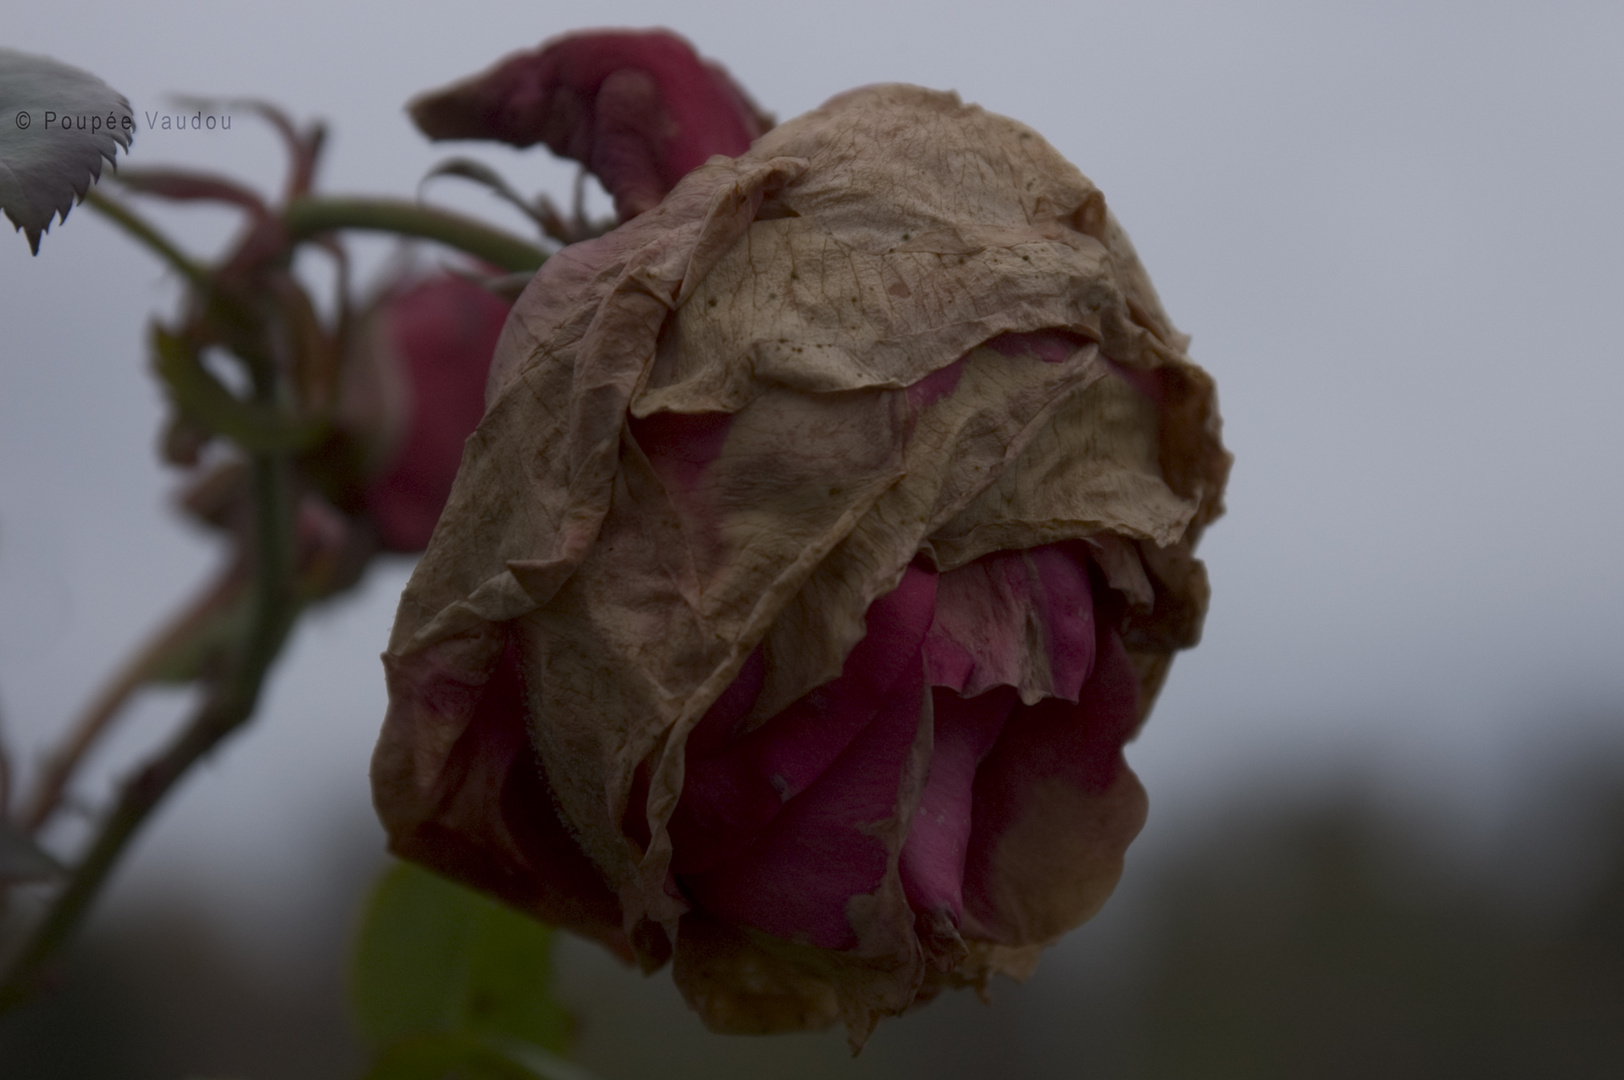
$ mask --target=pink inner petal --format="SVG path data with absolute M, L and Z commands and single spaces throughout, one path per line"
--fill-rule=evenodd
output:
M 1041 784 L 1056 780 L 1089 797 L 1105 794 L 1126 767 L 1120 750 L 1137 723 L 1138 679 L 1117 631 L 1099 624 L 1094 665 L 1077 704 L 1051 697 L 1033 706 L 1016 706 L 1007 720 L 995 748 L 978 771 L 974 787 L 971 837 L 965 865 L 963 892 L 965 910 L 982 932 L 996 940 L 1009 936 L 1002 927 L 998 903 L 1000 866 L 996 858 L 1000 839 L 1021 824 L 1028 811 L 1030 794 Z
M 1076 702 L 1096 660 L 1096 623 L 1086 559 L 1075 544 L 1054 544 L 1033 549 L 1025 553 L 1027 567 L 1036 573 L 1035 606 L 1043 626 L 1054 696 Z
M 1147 370 L 1129 367 L 1107 359 L 1105 363 L 1110 371 L 1155 403 L 1159 409 L 1164 406 L 1168 392 L 1164 377 L 1166 369 Z
M 941 575 L 935 615 L 926 639 L 925 652 L 931 685 L 951 688 L 969 698 L 998 685 L 1023 685 L 1029 626 L 1033 619 L 1031 591 L 1020 552 L 998 552 Z
M 484 409 L 484 390 L 493 352 L 509 312 L 509 304 L 474 283 L 448 276 L 421 283 L 387 302 L 390 342 L 402 365 L 411 410 L 404 436 L 388 468 L 370 483 L 365 502 L 387 549 L 413 552 L 425 547 L 443 509 L 459 467 L 464 443 L 480 422 Z
M 642 418 L 630 418 L 628 429 L 646 456 L 672 503 L 702 579 L 726 558 L 726 547 L 719 529 L 723 515 L 717 511 L 715 489 L 708 481 L 707 471 L 721 453 L 735 416 L 728 413 L 682 414 L 662 412 Z
M 726 752 L 732 739 L 734 730 L 754 704 L 764 684 L 765 666 L 762 650 L 758 647 L 749 654 L 735 679 L 710 707 L 690 733 L 685 749 L 690 779 L 695 763 L 713 758 Z
M 917 643 L 870 721 L 805 791 L 785 804 L 748 851 L 705 872 L 687 875 L 682 881 L 696 901 L 712 913 L 787 939 L 804 940 L 824 949 L 849 949 L 858 941 L 846 911 L 850 898 L 875 891 L 887 871 L 887 847 L 872 827 L 895 814 L 900 778 L 921 723 L 924 685 L 922 657 Z
M 620 903 L 556 812 L 548 780 L 536 763 L 525 729 L 524 693 L 517 650 L 511 643 L 483 686 L 469 685 L 466 672 L 445 671 L 431 656 L 391 673 L 399 699 L 444 729 L 441 736 L 461 728 L 438 767 L 431 804 L 418 808 L 423 820 L 393 838 L 392 851 L 492 893 L 542 919 L 602 941 L 629 962 L 633 956 L 622 930 Z
M 707 469 L 720 454 L 734 418 L 732 413 L 704 413 L 688 414 L 660 412 L 642 418 L 631 418 L 628 425 L 638 443 L 667 487 L 680 492 L 691 492 L 700 487 Z
M 911 823 L 908 839 L 901 855 L 900 873 L 910 905 L 918 912 L 946 911 L 956 926 L 962 917 L 962 882 L 972 822 L 972 791 L 977 768 L 993 747 L 1008 714 L 1018 701 L 1012 688 L 1006 686 L 967 700 L 954 691 L 938 687 L 933 690 L 934 739 L 927 783 Z
M 759 694 L 766 661 L 758 650 L 688 738 L 684 792 L 669 827 L 674 844 L 673 868 L 691 897 L 712 913 L 771 933 L 828 948 L 851 948 L 856 939 L 846 913 L 850 898 L 874 891 L 885 871 L 885 845 L 865 830 L 895 812 L 896 784 L 918 725 L 921 690 L 933 686 L 934 739 L 929 771 L 898 865 L 903 887 L 914 910 L 985 937 L 996 924 L 995 842 L 1027 811 L 1023 791 L 1050 776 L 1090 793 L 1108 788 L 1121 770 L 1120 746 L 1136 719 L 1137 683 L 1119 637 L 1096 620 L 1085 547 L 1069 543 L 992 554 L 942 575 L 912 565 L 895 591 L 870 605 L 867 634 L 849 655 L 840 678 L 808 694 L 756 730 L 736 738 L 732 734 Z M 673 431 L 670 442 L 698 448 L 673 451 L 659 466 L 674 486 L 683 467 L 704 468 L 704 440 Z M 663 439 L 651 428 L 638 433 L 653 455 L 665 455 Z M 950 393 L 956 369 L 942 369 L 935 392 Z M 1020 694 L 1047 699 L 1032 707 L 1020 704 Z
M 1002 684 L 1018 688 L 1029 702 L 1042 693 L 1075 700 L 1093 661 L 1095 641 L 1093 607 L 1085 554 L 1074 544 L 1062 544 L 1021 551 L 999 551 L 941 575 L 938 587 L 935 616 L 926 639 L 926 655 L 931 685 L 951 688 L 970 698 Z
M 952 363 L 929 374 L 919 381 L 908 386 L 906 390 L 907 400 L 915 413 L 921 412 L 940 399 L 953 393 L 963 374 L 964 358 L 962 357 Z
M 674 867 L 680 874 L 703 870 L 746 849 L 784 805 L 812 785 L 882 709 L 894 685 L 913 678 L 934 606 L 936 575 L 926 569 L 910 565 L 897 589 L 873 602 L 866 616 L 867 633 L 847 657 L 841 677 L 812 691 L 755 730 L 737 739 L 725 739 L 744 711 L 726 693 L 698 724 L 688 744 L 683 793 L 669 826 L 674 846 Z

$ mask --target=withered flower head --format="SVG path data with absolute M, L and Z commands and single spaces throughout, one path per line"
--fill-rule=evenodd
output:
M 403 598 L 386 658 L 391 702 L 373 768 L 375 800 L 396 850 L 655 967 L 672 958 L 678 986 L 709 1025 L 723 1031 L 794 1031 L 844 1020 L 858 1044 L 876 1022 L 948 987 L 1029 974 L 1040 952 L 1101 907 L 1144 816 L 1144 793 L 1120 753 L 1146 715 L 1175 651 L 1196 643 L 1208 593 L 1193 544 L 1219 511 L 1227 468 L 1211 379 L 1188 359 L 1131 246 L 1093 185 L 1031 129 L 923 88 L 885 85 L 851 92 L 686 176 L 655 209 L 552 258 L 518 302 L 493 362 L 486 409 L 437 530 Z

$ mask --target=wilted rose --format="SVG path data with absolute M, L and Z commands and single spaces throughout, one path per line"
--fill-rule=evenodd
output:
M 1120 749 L 1146 715 L 1175 651 L 1197 641 L 1208 591 L 1192 546 L 1219 511 L 1227 467 L 1211 380 L 1193 363 L 1100 193 L 1031 129 L 932 91 L 895 85 L 854 91 L 687 175 L 653 211 L 552 258 L 515 306 L 492 368 L 486 408 L 437 531 L 402 600 L 386 659 L 391 703 L 373 765 L 374 798 L 395 850 L 655 967 L 673 958 L 677 983 L 708 1024 L 723 1031 L 800 1030 L 843 1019 L 859 1043 L 876 1022 L 950 986 L 1029 974 L 1041 950 L 1096 911 L 1113 887 L 1146 804 Z

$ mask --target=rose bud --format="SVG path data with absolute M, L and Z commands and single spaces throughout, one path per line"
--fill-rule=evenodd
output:
M 771 124 L 721 66 L 702 60 L 688 42 L 667 30 L 579 32 L 550 40 L 536 51 L 512 55 L 481 75 L 418 98 L 408 108 L 419 128 L 433 139 L 491 139 L 525 148 L 543 142 L 555 153 L 580 162 L 602 182 L 623 221 L 655 206 L 680 178 L 715 154 L 740 155 Z
M 333 437 L 300 459 L 295 536 L 300 588 L 308 599 L 326 598 L 355 586 L 377 551 L 418 552 L 426 546 L 454 481 L 464 442 L 479 422 L 491 359 L 511 304 L 462 277 L 403 275 L 382 291 L 363 311 L 349 337 L 343 364 L 343 388 Z M 180 498 L 181 509 L 197 522 L 233 534 L 244 551 L 251 543 L 254 516 L 247 464 L 230 458 L 201 471 L 187 485 Z
M 391 701 L 373 764 L 374 800 L 396 851 L 655 968 L 669 959 L 684 997 L 715 1030 L 798 1031 L 843 1019 L 856 1046 L 877 1022 L 949 987 L 1029 975 L 1041 951 L 1101 907 L 1145 814 L 1145 795 L 1120 752 L 1142 722 L 1177 650 L 1196 643 L 1208 598 L 1204 571 L 1191 550 L 1220 509 L 1227 466 L 1211 379 L 1189 360 L 1131 246 L 1094 186 L 1031 129 L 932 91 L 888 85 L 854 91 L 766 134 L 738 159 L 714 159 L 683 178 L 657 208 L 552 258 L 517 303 L 494 360 L 486 407 L 437 530 L 405 593 L 385 660 Z
M 384 549 L 403 552 L 420 551 L 426 546 L 454 481 L 465 440 L 478 424 L 492 355 L 511 305 L 472 281 L 449 275 L 397 282 L 377 299 L 361 319 L 349 367 L 346 399 L 347 425 L 361 432 L 368 449 L 361 509 L 373 522 Z

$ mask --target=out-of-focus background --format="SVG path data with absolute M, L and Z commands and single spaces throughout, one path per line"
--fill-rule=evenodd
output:
M 430 166 L 455 151 L 487 160 L 521 188 L 567 197 L 575 170 L 534 151 L 427 145 L 401 111 L 405 100 L 561 31 L 590 25 L 671 26 L 728 67 L 765 108 L 786 119 L 862 82 L 909 81 L 942 88 L 1033 125 L 1101 187 L 1219 389 L 1235 470 L 1228 513 L 1203 542 L 1215 593 L 1204 644 L 1181 660 L 1131 757 L 1152 796 L 1152 818 L 1105 913 L 1050 954 L 1030 984 L 997 986 L 989 1007 L 964 994 L 882 1027 L 855 1064 L 838 1037 L 728 1040 L 703 1034 L 661 974 L 646 982 L 579 943 L 563 946 L 559 987 L 581 1018 L 580 1060 L 603 1077 L 666 1076 L 1604 1076 L 1624 1057 L 1624 643 L 1624 422 L 1619 328 L 1624 266 L 1624 9 L 1617 4 L 969 3 L 666 4 L 428 3 L 223 5 L 153 0 L 137 6 L 63 2 L 6 12 L 0 43 L 88 68 L 131 98 L 138 125 L 132 164 L 188 163 L 276 185 L 280 147 L 240 108 L 227 132 L 149 130 L 176 94 L 263 98 L 331 124 L 324 190 L 410 195 Z M 343 951 L 362 889 L 383 860 L 364 775 L 384 700 L 378 657 L 409 563 L 376 565 L 361 589 L 304 621 L 254 726 L 215 754 L 150 826 L 102 902 L 58 998 L 0 1023 L 0 1073 L 25 1077 L 345 1077 L 361 1062 L 341 1009 Z M 148 315 L 171 309 L 177 290 L 146 254 L 81 208 L 30 257 L 22 236 L 0 235 L 0 729 L 25 771 L 136 639 L 207 576 L 217 552 L 167 508 L 172 482 L 152 452 L 162 412 L 141 341 Z M 148 693 L 78 785 L 83 811 L 50 838 L 69 852 L 110 781 L 185 710 L 177 696 Z M 190 244 L 213 249 L 232 235 L 230 214 L 188 208 L 156 215 Z M 437 180 L 428 196 L 523 230 L 523 222 L 477 188 Z M 363 272 L 395 255 L 387 242 L 359 242 Z

